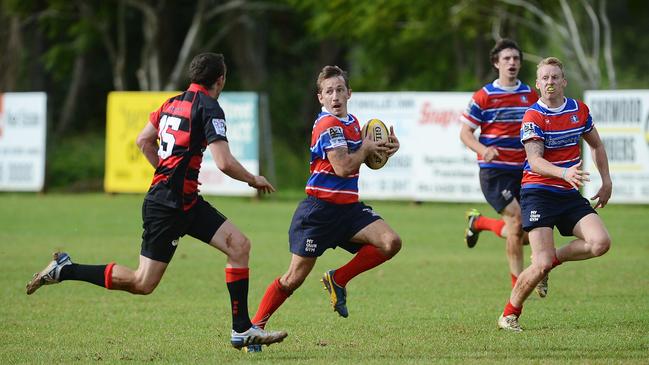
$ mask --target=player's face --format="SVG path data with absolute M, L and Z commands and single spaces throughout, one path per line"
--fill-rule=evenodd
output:
M 332 114 L 338 117 L 347 117 L 347 102 L 351 96 L 351 90 L 346 87 L 345 82 L 342 76 L 338 76 L 323 80 L 320 85 L 321 89 L 320 93 L 318 93 L 318 100 L 325 109 Z
M 500 51 L 498 57 L 498 61 L 494 65 L 498 70 L 500 78 L 504 78 L 512 80 L 516 79 L 521 67 L 520 54 L 518 50 L 511 48 L 507 48 Z
M 564 89 L 567 85 L 567 81 L 564 77 L 563 72 L 557 65 L 542 65 L 537 71 L 537 75 L 536 86 L 539 90 L 543 99 L 548 100 L 563 100 L 564 94 Z

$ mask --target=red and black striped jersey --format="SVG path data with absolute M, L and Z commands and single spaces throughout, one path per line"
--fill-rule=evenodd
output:
M 158 130 L 159 147 L 158 151 L 159 161 L 149 190 L 145 199 L 174 208 L 188 210 L 196 203 L 198 196 L 198 176 L 204 150 L 208 144 L 220 140 L 227 141 L 225 115 L 217 100 L 210 97 L 206 88 L 201 85 L 192 83 L 186 91 L 169 99 L 158 109 L 150 114 L 149 122 Z

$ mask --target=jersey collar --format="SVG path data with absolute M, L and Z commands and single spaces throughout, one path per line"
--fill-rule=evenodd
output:
M 195 92 L 200 92 L 204 94 L 209 95 L 208 92 L 208 90 L 202 85 L 195 83 L 191 83 L 188 89 L 188 91 Z

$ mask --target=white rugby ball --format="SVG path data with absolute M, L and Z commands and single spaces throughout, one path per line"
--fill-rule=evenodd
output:
M 386 126 L 381 120 L 377 119 L 371 119 L 363 126 L 362 131 L 362 135 L 364 139 L 369 134 L 374 141 L 388 141 L 389 130 Z M 381 153 L 376 153 L 371 155 L 366 158 L 365 163 L 369 168 L 374 169 L 379 169 L 387 163 L 388 155 L 385 151 Z

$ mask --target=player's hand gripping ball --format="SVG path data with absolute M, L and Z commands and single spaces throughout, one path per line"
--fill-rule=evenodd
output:
M 364 139 L 369 134 L 373 141 L 388 141 L 389 131 L 385 124 L 380 119 L 371 119 L 362 127 L 362 135 Z M 387 152 L 379 152 L 371 155 L 366 158 L 365 163 L 370 169 L 379 169 L 385 165 L 388 160 L 388 156 Z

